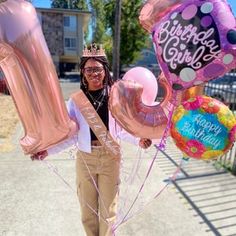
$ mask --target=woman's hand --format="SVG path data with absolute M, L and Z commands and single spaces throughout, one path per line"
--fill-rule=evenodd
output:
M 150 147 L 152 143 L 153 142 L 149 139 L 145 138 L 140 138 L 139 142 L 139 146 L 144 149 L 146 149 Z
M 42 150 L 44 151 L 41 151 L 30 156 L 32 161 L 37 160 L 41 160 L 45 159 L 48 155 L 48 154 L 47 150 Z

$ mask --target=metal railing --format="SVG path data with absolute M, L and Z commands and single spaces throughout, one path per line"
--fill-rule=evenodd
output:
M 215 80 L 206 84 L 204 92 L 205 92 L 205 95 L 215 98 L 220 101 L 228 105 L 231 110 L 234 111 L 236 110 L 236 76 L 228 76 L 221 78 L 215 82 Z
M 205 95 L 213 97 L 221 101 L 227 105 L 235 115 L 236 113 L 236 76 L 235 78 L 235 82 L 233 83 L 208 83 L 205 87 Z M 236 175 L 236 144 L 234 144 L 234 145 L 230 151 L 218 159 L 216 162 L 228 170 L 232 172 L 232 174 Z
M 223 166 L 223 167 L 231 172 L 232 172 L 233 175 L 236 175 L 236 144 L 234 144 L 234 145 L 230 151 L 229 151 L 224 155 L 218 158 L 216 162 L 216 165 L 220 165 Z

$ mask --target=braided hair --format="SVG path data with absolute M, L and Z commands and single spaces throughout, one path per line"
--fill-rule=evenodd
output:
M 82 90 L 82 91 L 86 93 L 88 89 L 88 85 L 84 75 L 83 70 L 87 61 L 90 59 L 96 60 L 97 61 L 103 65 L 105 73 L 105 77 L 103 82 L 106 90 L 106 94 L 108 95 L 109 88 L 111 87 L 113 83 L 114 83 L 109 70 L 109 64 L 107 58 L 104 56 L 97 56 L 93 57 L 82 57 L 79 65 L 80 71 L 81 80 L 80 87 Z

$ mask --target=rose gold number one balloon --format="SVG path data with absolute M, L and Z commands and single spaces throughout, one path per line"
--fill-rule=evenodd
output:
M 8 0 L 0 4 L 0 65 L 5 75 L 10 92 L 14 101 L 20 118 L 24 127 L 25 135 L 20 141 L 21 146 L 26 154 L 31 154 L 45 149 L 71 136 L 76 130 L 76 124 L 69 119 L 65 104 L 58 81 L 57 75 L 47 46 L 34 8 L 29 2 L 22 0 Z

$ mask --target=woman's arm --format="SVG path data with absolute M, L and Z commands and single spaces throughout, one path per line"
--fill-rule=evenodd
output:
M 141 148 L 146 149 L 151 146 L 152 142 L 152 140 L 145 138 L 140 138 L 136 137 L 129 133 L 118 124 L 112 116 L 110 113 L 109 121 L 110 127 L 109 127 L 111 132 L 114 138 L 115 135 L 117 138 L 130 143 L 138 146 L 138 144 Z
M 71 98 L 67 103 L 67 108 L 70 119 L 72 119 L 77 125 L 77 132 L 72 136 L 63 141 L 58 143 L 51 147 L 46 150 L 41 151 L 32 155 L 31 158 L 33 160 L 41 160 L 45 158 L 46 156 L 58 153 L 70 147 L 71 146 L 76 145 L 78 136 L 77 133 L 79 129 L 79 127 L 77 119 L 75 110 L 75 106 Z

